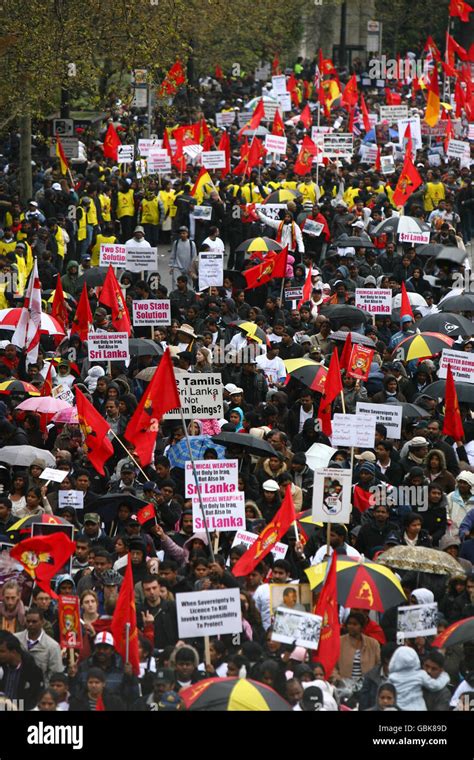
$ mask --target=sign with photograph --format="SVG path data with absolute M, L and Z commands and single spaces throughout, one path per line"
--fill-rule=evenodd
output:
M 304 234 L 314 237 L 319 237 L 324 228 L 323 224 L 314 220 L 306 219 L 304 222 L 304 226 L 302 230 Z
M 272 614 L 274 614 L 277 608 L 281 607 L 298 611 L 307 612 L 311 611 L 312 607 L 312 593 L 309 583 L 280 583 L 282 584 L 270 583 L 270 603 Z
M 437 634 L 438 605 L 436 602 L 433 603 L 405 606 L 398 607 L 397 616 L 397 643 L 401 645 L 406 638 L 414 638 L 422 636 L 429 636 Z
M 315 650 L 319 648 L 319 641 L 321 633 L 322 621 L 322 617 L 314 614 L 279 607 L 276 611 L 273 625 L 272 640 L 293 645 Z
M 211 221 L 212 215 L 212 206 L 195 206 L 192 215 L 195 220 L 204 221 Z
M 336 468 L 317 468 L 314 472 L 314 480 L 312 510 L 312 518 L 314 522 L 339 523 L 349 524 L 351 512 L 351 498 L 352 472 L 348 470 L 343 470 Z
M 227 634 L 238 633 L 242 632 L 242 622 L 240 596 L 240 588 L 227 588 L 176 594 L 176 609 L 178 625 L 179 639 L 185 639 L 206 636 L 217 636 Z
M 243 545 L 247 549 L 249 549 L 258 537 L 258 534 L 244 530 L 238 530 L 232 543 L 231 548 L 238 545 Z M 287 544 L 282 544 L 281 542 L 277 542 L 274 546 L 271 551 L 274 559 L 284 559 L 289 548 Z

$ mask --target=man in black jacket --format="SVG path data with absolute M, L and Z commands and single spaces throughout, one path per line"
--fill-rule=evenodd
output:
M 0 691 L 11 700 L 24 700 L 24 711 L 32 710 L 36 705 L 37 699 L 44 686 L 43 673 L 34 661 L 31 655 L 23 650 L 20 642 L 15 635 L 6 631 L 0 631 Z
M 156 576 L 149 575 L 142 582 L 142 586 L 145 602 L 137 608 L 137 625 L 151 639 L 150 632 L 153 631 L 153 643 L 155 649 L 163 649 L 168 646 L 175 645 L 179 637 L 177 624 L 176 603 L 162 599 L 160 595 L 160 579 Z

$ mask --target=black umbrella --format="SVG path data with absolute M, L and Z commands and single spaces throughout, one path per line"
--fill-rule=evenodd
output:
M 426 244 L 416 247 L 416 255 L 424 257 L 430 257 L 435 256 L 440 253 L 445 246 L 439 244 L 429 243 L 431 244 Z
M 350 333 L 351 339 L 351 343 L 356 344 L 367 346 L 371 348 L 375 347 L 374 341 L 370 338 L 357 332 L 351 331 Z M 349 332 L 340 330 L 330 334 L 329 340 L 334 341 L 341 342 L 345 342 Z
M 239 289 L 245 289 L 247 286 L 247 282 L 245 278 L 241 272 L 234 270 L 224 270 L 224 279 L 228 277 L 231 281 L 234 288 Z
M 467 257 L 467 253 L 463 250 L 454 246 L 443 246 L 441 251 L 435 256 L 435 261 L 445 261 L 457 264 L 462 264 Z
M 435 399 L 444 399 L 445 397 L 446 380 L 440 379 L 428 385 L 416 400 L 423 396 Z M 459 402 L 474 405 L 474 385 L 470 383 L 456 381 L 455 386 Z
M 349 236 L 344 234 L 334 241 L 334 245 L 341 247 L 349 247 L 360 248 L 362 247 L 371 248 L 375 247 L 371 239 L 368 235 L 354 236 Z
M 437 305 L 439 309 L 444 312 L 457 312 L 474 311 L 474 295 L 463 293 L 459 295 L 445 298 Z
M 474 335 L 474 323 L 462 316 L 458 314 L 447 312 L 440 312 L 442 313 L 431 314 L 421 319 L 417 324 L 418 329 L 422 332 L 428 331 L 442 333 L 454 337 Z
M 147 505 L 148 502 L 130 494 L 109 494 L 99 497 L 94 503 L 94 511 L 98 513 L 104 522 L 110 522 L 116 518 L 119 506 L 124 505 L 129 506 L 132 512 L 136 512 Z
M 406 402 L 392 402 L 391 405 L 398 406 L 402 408 L 402 416 L 404 419 L 408 419 L 425 418 L 430 416 L 430 413 L 421 407 L 415 404 Z
M 162 346 L 149 339 L 141 338 L 129 339 L 129 351 L 131 356 L 152 356 L 156 355 L 160 356 L 164 354 Z
M 226 446 L 237 446 L 245 448 L 247 453 L 262 457 L 276 456 L 282 460 L 281 454 L 274 449 L 269 443 L 254 436 L 249 434 L 245 434 L 230 432 L 223 432 L 212 437 L 213 442 Z
M 343 304 L 325 304 L 321 309 L 321 314 L 326 317 L 331 321 L 336 321 L 342 323 L 347 323 L 358 324 L 365 323 L 371 319 L 370 315 L 358 308 L 354 306 Z
M 99 267 L 93 267 L 85 272 L 78 278 L 76 287 L 78 292 L 82 289 L 84 282 L 90 287 L 95 287 L 103 285 L 107 273 L 107 269 Z

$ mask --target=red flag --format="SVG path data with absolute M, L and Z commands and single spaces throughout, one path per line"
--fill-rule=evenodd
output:
M 84 283 L 73 320 L 71 328 L 71 335 L 77 333 L 81 340 L 87 340 L 87 336 L 89 331 L 89 328 L 93 321 L 93 318 L 89 302 L 87 285 Z
M 231 162 L 230 139 L 228 131 L 223 131 L 218 145 L 217 150 L 225 152 L 226 160 L 226 167 L 221 170 L 221 178 L 231 173 Z
M 302 296 L 300 300 L 297 305 L 297 309 L 299 310 L 305 302 L 309 300 L 311 296 L 313 288 L 312 277 L 312 268 L 310 265 L 308 273 L 303 289 Z
M 168 131 L 165 127 L 163 135 L 162 148 L 163 149 L 167 151 L 171 159 L 172 155 L 172 150 L 169 136 Z
M 307 130 L 311 128 L 313 121 L 313 117 L 308 103 L 304 108 L 299 117 L 299 119 L 304 125 Z
M 362 381 L 366 381 L 368 378 L 370 368 L 375 351 L 363 345 L 355 344 L 352 349 L 347 372 L 348 375 Z
M 100 694 L 96 702 L 95 711 L 106 711 L 106 709 L 104 703 L 102 694 Z
M 244 174 L 244 176 L 255 167 L 262 163 L 262 153 L 264 156 L 266 152 L 261 141 L 257 138 L 254 138 L 247 154 L 242 159 L 232 172 L 236 175 Z
M 451 119 L 448 114 L 447 120 L 446 135 L 445 134 L 444 145 L 444 150 L 446 154 L 447 152 L 450 140 L 454 138 L 454 132 Z
M 126 631 L 127 623 L 129 626 L 128 661 L 132 666 L 134 675 L 139 675 L 140 671 L 140 663 L 138 647 L 138 632 L 136 616 L 135 593 L 131 557 L 129 552 L 127 565 L 123 581 L 121 585 L 110 628 L 112 634 L 114 638 L 115 648 L 125 662 L 126 660 Z
M 126 439 L 133 444 L 142 466 L 150 465 L 159 428 L 159 423 L 165 413 L 180 407 L 180 400 L 177 388 L 169 349 L 166 349 L 161 361 L 126 428 L 125 435 Z
M 332 435 L 331 414 L 331 405 L 334 400 L 343 390 L 339 360 L 337 350 L 333 350 L 324 387 L 324 392 L 321 399 L 318 414 L 319 419 L 321 420 L 323 432 L 327 435 Z
M 398 180 L 392 201 L 395 206 L 403 206 L 411 195 L 422 183 L 422 179 L 413 163 L 411 155 L 407 153 L 401 175 Z
M 448 61 L 453 67 L 455 62 L 454 55 L 455 52 L 462 61 L 468 61 L 468 54 L 466 50 L 447 32 L 446 39 L 447 45 L 446 52 L 446 56 Z
M 456 107 L 455 114 L 456 118 L 460 118 L 462 115 L 462 111 L 466 106 L 466 96 L 463 88 L 461 83 L 459 79 L 457 79 L 455 85 L 455 92 L 454 92 Z
M 112 324 L 118 332 L 127 332 L 128 335 L 131 335 L 131 325 L 130 318 L 120 286 L 116 278 L 112 265 L 110 265 L 103 285 L 99 297 L 99 303 L 110 308 L 112 312 Z
M 279 59 L 277 54 L 276 53 L 272 62 L 272 74 L 274 75 L 278 75 L 279 73 Z
M 60 162 L 61 174 L 65 176 L 69 168 L 69 164 L 66 157 L 62 143 L 60 137 L 56 134 L 55 138 L 56 140 L 56 154 Z
M 464 437 L 464 432 L 455 384 L 450 364 L 448 363 L 445 392 L 445 413 L 442 434 L 450 436 L 456 441 L 462 441 Z
M 45 397 L 52 395 L 52 386 L 53 388 L 52 379 L 52 370 L 53 366 L 52 362 L 49 362 L 47 374 L 40 392 L 40 396 Z
M 440 112 L 440 97 L 439 88 L 438 71 L 435 65 L 432 73 L 427 88 L 428 97 L 427 102 L 424 120 L 429 126 L 435 126 L 439 120 Z
M 276 109 L 272 129 L 272 135 L 281 136 L 285 136 L 285 127 L 279 109 Z
M 137 518 L 140 525 L 143 525 L 151 520 L 155 520 L 155 509 L 153 504 L 147 504 L 146 506 L 140 509 L 137 513 Z
M 364 130 L 367 132 L 369 132 L 371 128 L 368 110 L 363 95 L 361 94 L 360 102 L 362 115 L 363 116 Z
M 381 170 L 381 146 L 377 144 L 377 150 L 375 164 L 375 170 L 380 172 Z
M 291 493 L 291 487 L 287 486 L 284 498 L 280 508 L 271 521 L 262 531 L 256 540 L 237 562 L 234 566 L 232 570 L 233 575 L 237 577 L 245 576 L 252 572 L 256 565 L 263 560 L 273 547 L 287 531 L 296 518 L 293 500 Z
M 68 314 L 61 279 L 60 275 L 58 273 L 57 277 L 55 291 L 51 309 L 51 316 L 57 319 L 57 320 L 66 331 L 68 324 Z
M 110 123 L 107 130 L 104 140 L 103 147 L 103 154 L 105 158 L 110 158 L 116 162 L 118 158 L 118 146 L 122 144 L 120 139 L 112 123 Z
M 112 444 L 108 437 L 110 427 L 102 416 L 88 400 L 80 390 L 76 386 L 76 405 L 80 428 L 85 440 L 88 459 L 99 474 L 105 475 L 104 466 L 105 462 L 113 455 L 114 451 Z
M 340 636 L 339 607 L 337 597 L 337 555 L 334 551 L 330 560 L 329 570 L 318 600 L 315 610 L 315 614 L 320 615 L 323 619 L 319 644 L 318 649 L 316 653 L 317 659 L 324 667 L 326 678 L 329 678 L 339 658 L 340 648 Z
M 299 175 L 304 175 L 310 173 L 312 168 L 313 157 L 317 155 L 319 151 L 316 145 L 307 134 L 303 139 L 301 148 L 294 166 L 294 172 Z
M 346 107 L 348 111 L 357 104 L 358 98 L 358 89 L 356 76 L 354 73 L 346 85 L 341 100 L 341 105 Z
M 339 362 L 340 368 L 342 370 L 348 370 L 349 364 L 350 359 L 352 351 L 352 346 L 351 333 L 348 331 L 344 345 Z
M 203 143 L 202 142 L 203 147 L 203 151 L 210 151 L 214 149 L 215 147 L 215 142 L 213 137 L 211 133 L 209 132 L 205 137 Z
M 355 485 L 353 491 L 353 506 L 358 509 L 358 511 L 362 513 L 366 511 L 374 505 L 376 501 L 376 495 L 368 491 L 365 491 L 361 486 Z
M 286 246 L 282 251 L 276 254 L 272 253 L 266 256 L 264 260 L 256 266 L 242 272 L 247 282 L 246 289 L 251 289 L 263 285 L 276 278 L 284 278 L 286 273 L 288 250 Z
M 414 317 L 412 309 L 406 289 L 405 283 L 402 280 L 401 287 L 401 301 L 400 318 L 407 315 L 411 317 L 414 322 Z
M 264 102 L 262 98 L 258 103 L 254 111 L 247 128 L 251 130 L 255 130 L 260 126 L 261 120 L 265 118 Z
M 449 15 L 452 17 L 459 17 L 462 22 L 469 22 L 469 16 L 471 12 L 473 12 L 474 8 L 463 0 L 451 0 L 449 8 Z
M 430 52 L 433 58 L 437 62 L 441 62 L 441 54 L 437 46 L 432 37 L 433 36 L 428 36 L 425 45 L 423 52 Z
M 10 549 L 10 557 L 22 564 L 26 571 L 34 580 L 37 585 L 54 599 L 58 598 L 50 586 L 50 581 L 58 571 L 75 552 L 76 545 L 64 532 L 55 532 L 47 536 L 40 536 L 23 540 Z
M 215 77 L 219 80 L 223 79 L 223 72 L 222 68 L 218 65 L 216 65 L 215 70 Z
M 389 105 L 400 105 L 401 103 L 401 94 L 393 92 L 393 91 L 388 88 L 385 89 L 386 99 L 386 104 Z
M 159 97 L 174 95 L 178 89 L 186 80 L 183 64 L 178 60 L 169 70 L 159 89 Z

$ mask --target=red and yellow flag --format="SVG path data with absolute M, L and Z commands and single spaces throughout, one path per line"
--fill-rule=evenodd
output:
M 87 285 L 84 283 L 73 320 L 71 328 L 71 334 L 78 334 L 81 340 L 87 340 L 87 336 L 89 331 L 90 326 L 93 322 L 93 318 L 89 302 Z
M 112 313 L 111 318 L 112 324 L 118 332 L 126 332 L 131 336 L 131 325 L 129 313 L 124 300 L 123 294 L 114 272 L 112 265 L 110 265 L 99 297 L 99 303 L 110 308 Z
M 58 571 L 72 555 L 75 551 L 76 545 L 64 532 L 55 532 L 46 536 L 39 536 L 23 540 L 14 546 L 10 551 L 10 557 L 17 560 L 22 565 L 38 586 L 55 599 L 59 598 L 50 586 L 50 581 Z
M 115 648 L 125 663 L 126 660 L 127 648 L 127 638 L 126 633 L 128 625 L 128 661 L 132 666 L 134 675 L 138 676 L 140 672 L 140 664 L 138 644 L 138 631 L 136 617 L 135 593 L 132 569 L 131 555 L 129 552 L 127 565 L 123 581 L 121 585 L 117 601 L 110 628 L 112 634 L 114 638 Z
M 294 172 L 299 175 L 304 175 L 311 173 L 313 158 L 320 152 L 317 146 L 309 136 L 305 135 L 302 142 L 301 148 L 294 166 Z
M 463 22 L 469 22 L 469 16 L 471 12 L 473 12 L 474 8 L 463 0 L 451 0 L 449 8 L 449 15 L 452 17 L 458 17 Z
M 433 69 L 429 82 L 427 86 L 428 96 L 424 121 L 431 127 L 435 126 L 438 122 L 440 115 L 440 98 L 439 89 L 438 72 L 436 66 Z
M 239 577 L 248 575 L 261 562 L 274 546 L 287 531 L 296 518 L 293 500 L 291 493 L 291 487 L 287 485 L 285 496 L 280 508 L 271 521 L 262 531 L 256 540 L 237 562 L 233 567 L 232 572 L 234 576 Z
M 422 179 L 415 166 L 414 166 L 411 154 L 407 152 L 401 174 L 399 178 L 394 192 L 392 201 L 395 206 L 403 206 L 411 195 L 422 183 Z
M 276 254 L 272 253 L 266 256 L 264 260 L 256 266 L 244 271 L 242 271 L 247 283 L 246 290 L 256 288 L 268 283 L 272 279 L 285 277 L 287 264 L 288 249 L 286 246 L 282 251 Z
M 279 109 L 276 109 L 272 129 L 272 135 L 279 136 L 285 136 L 285 127 Z
M 359 94 L 358 89 L 356 76 L 354 73 L 347 83 L 342 96 L 341 101 L 341 105 L 346 107 L 349 110 L 357 104 Z
M 108 437 L 110 427 L 102 416 L 88 400 L 76 385 L 75 388 L 77 413 L 78 415 L 80 428 L 85 440 L 84 442 L 87 449 L 87 457 L 93 466 L 99 474 L 104 475 L 104 464 L 114 453 L 113 445 Z
M 337 553 L 334 551 L 330 560 L 329 570 L 317 603 L 315 609 L 315 614 L 319 615 L 323 618 L 319 646 L 316 652 L 315 656 L 325 669 L 326 678 L 329 678 L 339 658 L 340 648 L 340 633 L 339 610 L 337 595 Z
M 51 314 L 60 324 L 66 330 L 68 323 L 68 313 L 63 289 L 60 274 L 57 275 L 56 285 L 51 310 Z
M 61 174 L 66 175 L 69 169 L 69 164 L 66 157 L 62 143 L 59 136 L 56 133 L 56 155 L 60 162 Z
M 105 158 L 110 158 L 116 162 L 118 158 L 118 146 L 121 145 L 121 141 L 112 123 L 110 123 L 107 130 L 104 140 L 103 147 L 103 154 Z

